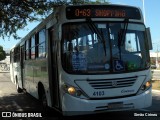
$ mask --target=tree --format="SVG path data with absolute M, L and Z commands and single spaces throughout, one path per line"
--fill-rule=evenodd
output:
M 6 58 L 6 54 L 5 51 L 4 51 L 2 46 L 0 46 L 0 61 L 5 59 Z
M 0 3 L 0 37 L 4 37 L 3 38 L 6 36 L 10 37 L 12 35 L 15 39 L 19 39 L 19 38 L 16 33 L 17 30 L 22 29 L 27 25 L 27 22 L 31 22 L 36 20 L 41 20 L 47 16 L 53 11 L 55 7 L 66 4 L 86 4 L 93 3 L 91 4 L 95 3 L 90 1 L 92 0 L 71 0 L 69 3 L 68 0 L 1 0 Z M 99 3 L 99 0 L 97 0 L 96 3 Z M 109 2 L 104 2 L 107 3 Z M 104 1 L 106 0 L 102 0 Z

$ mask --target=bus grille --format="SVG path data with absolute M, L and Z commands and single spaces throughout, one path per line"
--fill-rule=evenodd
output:
M 88 83 L 95 89 L 105 89 L 114 88 L 127 87 L 132 86 L 135 82 L 137 78 L 138 77 L 126 77 L 128 78 L 123 78 L 109 79 L 100 79 L 96 80 L 98 79 L 94 80 L 87 80 Z

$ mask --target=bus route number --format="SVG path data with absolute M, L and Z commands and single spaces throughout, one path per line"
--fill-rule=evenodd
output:
M 86 16 L 90 17 L 91 15 L 91 10 L 89 9 L 85 9 L 79 10 L 81 9 L 76 9 L 75 12 L 75 16 L 80 17 L 78 16 L 84 17 L 88 17 Z
M 97 92 L 93 92 L 93 96 L 104 96 L 105 95 L 104 91 L 95 91 Z

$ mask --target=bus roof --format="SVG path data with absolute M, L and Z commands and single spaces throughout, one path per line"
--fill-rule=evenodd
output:
M 100 16 L 99 17 L 107 18 L 105 16 L 105 12 L 104 14 L 102 13 L 101 12 L 102 11 L 109 10 L 107 11 L 113 12 L 114 9 L 118 11 L 119 9 L 119 14 L 124 14 L 122 13 L 125 7 L 129 12 L 126 13 L 130 16 L 126 16 L 129 17 L 133 17 L 131 18 L 137 17 L 138 20 L 138 16 L 142 18 L 139 18 L 140 19 L 143 21 L 142 19 L 143 19 L 142 13 L 140 9 L 140 8 L 133 6 L 126 5 L 114 4 L 109 4 L 105 5 L 107 4 L 102 5 L 104 4 L 96 5 L 90 4 L 86 4 L 84 5 L 64 5 L 57 7 L 53 13 L 52 13 L 45 19 L 40 23 L 32 30 L 21 40 L 16 45 L 12 47 L 12 49 L 17 46 L 21 44 L 22 43 L 24 43 L 26 39 L 30 39 L 31 35 L 34 35 L 35 33 L 40 31 L 41 29 L 46 27 L 46 24 L 52 20 L 55 19 L 56 13 L 57 15 L 61 15 L 62 14 L 57 14 L 59 12 L 57 11 L 64 12 L 65 8 L 66 8 L 66 17 L 68 17 L 68 19 L 75 19 L 76 17 L 73 13 L 74 13 L 73 11 L 78 9 L 80 10 L 84 10 L 82 9 L 87 10 L 85 9 L 95 10 L 92 8 L 98 8 L 100 11 L 101 9 L 100 14 L 99 12 Z M 139 15 L 135 16 L 133 15 L 133 11 L 135 10 L 139 12 Z M 81 18 L 85 18 L 85 16 L 81 15 L 82 16 L 78 16 L 77 18 L 78 20 L 78 17 Z M 73 9 L 71 11 L 67 12 L 67 8 L 69 9 Z M 108 17 L 108 18 L 111 17 L 111 12 L 109 16 Z M 95 17 L 93 14 L 91 17 Z M 113 16 L 113 18 L 116 18 L 116 16 Z M 118 17 L 120 18 L 124 17 L 122 16 L 123 17 Z M 93 12 L 92 10 L 91 12 Z M 98 7 L 99 6 L 101 7 Z M 107 9 L 108 8 L 110 9 Z

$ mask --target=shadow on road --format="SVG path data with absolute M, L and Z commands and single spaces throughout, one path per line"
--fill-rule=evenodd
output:
M 0 97 L 1 104 L 0 107 L 0 111 L 33 111 L 37 109 L 38 110 L 40 110 L 40 106 L 39 105 L 40 103 L 32 97 L 31 96 L 28 98 L 29 95 L 27 94 L 21 93 L 23 94 L 12 94 L 5 96 L 4 95 L 1 99 Z
M 16 94 L 17 93 L 13 94 L 12 94 L 4 96 L 0 98 L 0 112 L 4 112 L 25 113 L 40 113 L 43 117 L 43 119 L 50 117 L 61 117 L 61 114 L 58 112 L 50 108 L 47 109 L 47 112 L 43 110 L 43 108 L 41 102 L 36 99 L 30 95 L 26 93 Z

